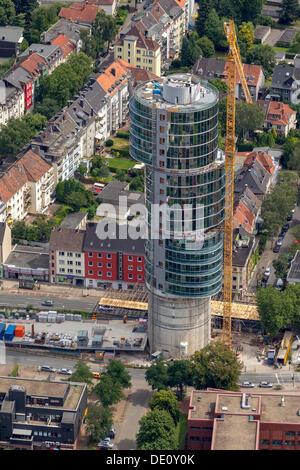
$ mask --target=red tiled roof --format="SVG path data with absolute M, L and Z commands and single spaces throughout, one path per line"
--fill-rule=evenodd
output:
M 123 45 L 124 43 L 124 39 L 126 39 L 126 36 L 135 36 L 137 37 L 137 41 L 136 46 L 142 48 L 149 50 L 156 50 L 160 47 L 157 42 L 149 38 L 145 38 L 144 36 L 138 28 L 137 26 L 133 26 L 125 35 L 118 39 L 118 41 L 114 44 L 119 45 Z
M 63 56 L 64 58 L 72 52 L 73 52 L 76 46 L 75 45 L 68 37 L 63 34 L 60 34 L 55 38 L 51 41 L 52 46 L 53 45 L 58 45 L 61 49 L 63 53 Z
M 119 61 L 123 67 L 127 69 L 130 73 L 133 79 L 133 87 L 137 86 L 137 82 L 141 82 L 144 83 L 151 80 L 161 80 L 159 81 L 163 80 L 152 72 L 142 69 L 135 67 L 131 64 L 128 63 L 122 59 L 119 59 Z
M 296 115 L 296 111 L 292 110 L 288 105 L 281 102 L 270 101 L 268 109 L 266 114 L 265 121 L 269 122 L 273 124 L 281 125 L 286 126 L 289 124 L 290 116 L 294 114 L 295 115 Z
M 255 216 L 252 212 L 248 210 L 244 204 L 240 201 L 239 201 L 235 209 L 234 216 L 234 228 L 238 228 L 241 226 L 243 226 L 247 232 L 251 232 L 253 228 L 253 224 L 254 222 Z
M 30 150 L 22 157 L 0 178 L 0 197 L 6 204 L 12 197 L 18 191 L 29 181 L 35 182 L 39 180 L 51 167 L 40 157 L 31 150 Z
M 271 157 L 266 153 L 261 151 L 255 152 L 248 153 L 244 163 L 243 168 L 244 169 L 250 165 L 253 161 L 253 160 L 257 159 L 266 170 L 271 174 L 273 174 L 275 170 L 275 166 Z
M 262 70 L 262 66 L 258 65 L 250 64 L 241 64 L 243 65 L 243 69 L 246 81 L 248 86 L 257 86 Z M 239 74 L 237 72 L 236 83 L 241 83 L 240 80 Z M 227 67 L 228 69 L 229 62 L 227 62 L 226 61 L 224 73 L 225 71 L 227 74 Z M 225 79 L 221 79 L 226 82 L 226 77 Z
M 36 53 L 33 53 L 27 57 L 23 60 L 21 61 L 19 65 L 29 72 L 33 76 L 31 77 L 35 78 L 39 77 L 41 73 L 39 68 L 39 64 L 42 64 L 47 66 L 45 59 L 40 56 Z
M 120 86 L 124 84 L 128 81 L 126 77 L 121 81 L 121 77 L 127 74 L 127 68 L 123 65 L 127 63 L 123 61 L 122 65 L 119 59 L 117 59 L 107 67 L 104 72 L 103 72 L 98 76 L 97 81 L 101 86 L 104 90 L 112 96 L 116 93 Z M 117 81 L 120 81 L 120 85 L 116 85 Z M 112 87 L 114 84 L 116 88 L 112 89 Z
M 97 14 L 101 9 L 99 6 L 91 4 L 84 4 L 75 2 L 67 8 L 63 7 L 60 12 L 58 16 L 74 22 L 79 22 L 92 24 L 95 20 Z

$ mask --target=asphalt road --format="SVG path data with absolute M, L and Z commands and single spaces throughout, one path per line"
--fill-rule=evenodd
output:
M 51 310 L 60 309 L 64 309 L 72 311 L 77 310 L 92 312 L 96 305 L 95 300 L 91 301 L 90 299 L 75 299 L 56 297 L 42 296 L 32 295 L 14 294 L 0 293 L 0 307 L 25 308 L 29 305 L 42 310 L 49 310 L 49 307 L 43 306 L 41 305 L 43 301 L 52 299 L 53 303 L 53 306 L 51 306 Z

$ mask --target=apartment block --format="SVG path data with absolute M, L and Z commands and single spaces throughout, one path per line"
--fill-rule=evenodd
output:
M 115 59 L 122 59 L 126 62 L 133 65 L 133 66 L 147 70 L 159 76 L 161 73 L 161 53 L 160 46 L 156 42 L 149 38 L 144 37 L 137 27 L 133 26 L 128 32 L 128 33 L 118 39 L 115 44 L 114 55 Z

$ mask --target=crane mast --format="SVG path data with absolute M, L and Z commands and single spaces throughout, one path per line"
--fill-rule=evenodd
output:
M 235 102 L 236 77 L 238 72 L 247 103 L 252 103 L 251 97 L 244 74 L 239 52 L 235 30 L 234 21 L 224 22 L 224 28 L 229 46 L 229 50 L 227 66 L 227 99 L 226 122 L 225 155 L 225 162 L 224 166 L 225 172 L 225 209 L 224 232 L 224 276 L 223 299 L 223 320 L 222 343 L 231 349 L 231 321 L 232 299 L 232 258 L 233 236 L 233 206 L 234 184 L 234 169 L 236 144 L 235 127 Z

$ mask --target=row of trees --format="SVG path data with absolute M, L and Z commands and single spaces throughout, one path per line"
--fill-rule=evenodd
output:
M 100 381 L 94 386 L 92 382 L 93 376 L 89 367 L 84 361 L 80 360 L 76 363 L 75 369 L 69 380 L 73 382 L 82 382 L 87 383 L 90 397 L 94 400 L 88 406 L 88 412 L 86 418 L 87 432 L 92 442 L 97 442 L 102 438 L 106 437 L 113 425 L 112 412 L 109 407 L 124 398 L 123 390 L 131 387 L 131 378 L 121 361 L 112 359 L 107 368 Z
M 17 243 L 21 240 L 33 241 L 40 242 L 48 242 L 50 238 L 51 231 L 55 224 L 54 219 L 48 219 L 44 216 L 38 218 L 34 221 L 32 225 L 28 225 L 23 221 L 14 221 L 12 228 L 12 237 L 15 243 Z

